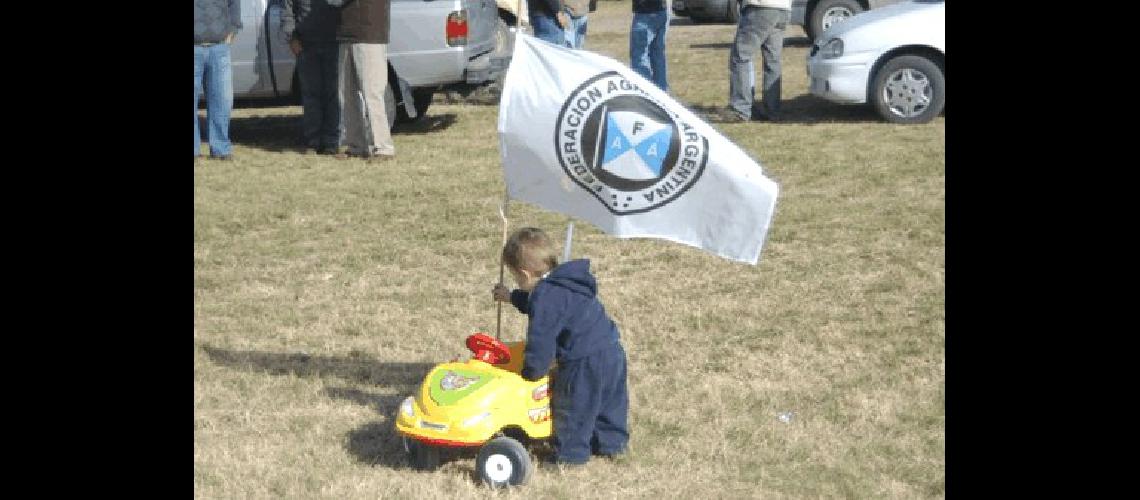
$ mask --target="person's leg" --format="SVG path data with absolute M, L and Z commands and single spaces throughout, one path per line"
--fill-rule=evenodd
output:
M 361 95 L 359 90 L 361 86 L 353 53 L 353 43 L 341 43 L 338 49 L 338 60 L 339 99 L 342 103 L 342 114 L 344 125 L 344 144 L 348 153 L 354 155 L 362 155 L 366 150 L 366 143 L 363 132 L 364 122 L 364 109 Z
M 230 44 L 220 43 L 207 48 L 206 60 L 204 76 L 206 83 L 207 131 L 211 157 L 224 157 L 232 154 L 232 145 L 229 138 L 229 123 L 233 100 L 232 73 L 231 69 Z
M 751 119 L 754 94 L 754 75 L 753 56 L 760 42 L 757 32 L 759 23 L 758 8 L 753 6 L 745 6 L 741 13 L 736 33 L 729 57 L 729 107 L 746 120 Z
M 634 12 L 631 24 L 629 49 L 630 53 L 630 66 L 634 71 L 648 80 L 654 81 L 653 71 L 648 53 L 650 41 L 651 32 L 648 15 Z
M 568 44 L 571 48 L 580 49 L 584 46 L 584 42 L 587 29 L 587 15 L 577 17 L 570 16 L 570 24 L 569 28 L 565 30 Z
M 587 462 L 591 455 L 591 442 L 601 400 L 598 390 L 601 384 L 593 365 L 593 355 L 561 365 L 553 380 L 551 397 L 553 434 L 552 439 L 555 461 L 570 464 L 581 464 Z
M 665 53 L 665 45 L 666 35 L 668 28 L 668 13 L 665 9 L 656 13 L 650 14 L 651 27 L 652 31 L 650 45 L 648 51 L 653 77 L 653 81 L 662 91 L 669 91 L 668 82 L 667 60 Z
M 368 44 L 354 44 L 355 65 L 360 71 L 365 109 L 364 115 L 367 119 L 365 141 L 367 145 L 366 154 L 370 156 L 380 155 L 391 156 L 396 155 L 395 146 L 390 134 L 384 98 L 388 85 L 387 60 L 387 44 Z
M 777 118 L 780 112 L 782 72 L 781 62 L 784 33 L 789 15 L 788 11 L 773 9 L 763 9 L 765 21 L 760 35 L 762 39 L 761 50 L 763 58 L 762 71 L 762 105 L 765 115 L 770 119 Z
M 604 375 L 601 379 L 600 404 L 591 444 L 592 452 L 601 455 L 616 455 L 626 452 L 629 440 L 628 419 L 628 401 L 626 356 L 624 350 L 619 344 L 616 349 L 605 352 Z
M 567 46 L 566 39 L 566 35 L 555 19 L 544 14 L 535 13 L 531 13 L 530 20 L 531 18 L 533 32 L 535 37 L 559 46 Z
M 338 98 L 338 47 L 336 43 L 322 43 L 317 46 L 317 53 L 320 59 L 320 76 L 321 86 L 319 105 L 322 111 L 322 118 L 319 135 L 319 150 L 323 152 L 335 152 L 340 143 L 343 132 L 343 128 L 341 120 L 341 104 Z
M 322 87 L 323 83 L 321 72 L 321 54 L 317 53 L 317 47 L 306 44 L 297 59 L 297 72 L 301 87 L 302 121 L 302 146 L 315 149 L 319 147 L 321 124 L 324 119 L 321 104 Z
M 194 142 L 195 146 L 194 155 L 196 159 L 201 153 L 201 144 L 198 103 L 202 90 L 202 81 L 204 72 L 205 56 L 205 48 L 197 46 L 195 46 L 194 51 Z
M 570 20 L 570 25 L 564 31 L 566 47 L 567 46 L 571 48 L 576 48 L 578 32 L 577 31 L 574 17 L 567 12 L 567 15 Z

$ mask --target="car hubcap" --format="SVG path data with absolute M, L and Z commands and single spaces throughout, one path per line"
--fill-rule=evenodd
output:
M 822 27 L 825 32 L 828 29 L 833 25 L 843 21 L 855 14 L 845 7 L 832 7 L 825 11 L 822 20 Z
M 485 466 L 487 476 L 494 482 L 505 482 L 509 480 L 513 472 L 513 465 L 507 456 L 499 454 L 488 456 Z
M 903 68 L 893 73 L 888 77 L 882 90 L 883 101 L 887 103 L 892 113 L 900 117 L 911 118 L 922 114 L 928 107 L 931 101 L 933 93 L 932 85 L 926 75 L 912 68 Z

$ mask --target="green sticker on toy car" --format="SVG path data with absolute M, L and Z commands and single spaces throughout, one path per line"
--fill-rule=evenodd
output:
M 480 372 L 461 370 L 438 370 L 431 376 L 429 393 L 431 398 L 439 405 L 449 405 L 454 404 L 464 397 L 476 391 L 495 377 L 485 372 Z

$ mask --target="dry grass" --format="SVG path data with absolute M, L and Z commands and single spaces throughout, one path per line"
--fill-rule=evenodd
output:
M 239 108 L 233 119 L 236 163 L 203 162 L 195 166 L 194 481 L 196 498 L 937 498 L 945 496 L 944 317 L 944 117 L 924 126 L 890 126 L 867 109 L 840 107 L 808 96 L 804 64 L 807 39 L 794 27 L 784 54 L 785 96 L 790 123 L 718 124 L 718 128 L 760 162 L 782 188 L 776 215 L 758 266 L 739 265 L 684 246 L 653 240 L 619 240 L 577 223 L 573 254 L 593 259 L 603 301 L 620 326 L 630 360 L 632 455 L 620 464 L 599 460 L 565 475 L 538 472 L 522 491 L 493 492 L 472 481 L 473 460 L 457 460 L 430 474 L 409 470 L 391 422 L 398 402 L 412 391 L 432 364 L 466 353 L 461 340 L 475 330 L 495 330 L 496 312 L 489 292 L 499 273 L 496 257 L 502 234 L 497 208 L 503 190 L 493 106 L 432 105 L 429 126 L 396 130 L 397 160 L 379 166 L 288 151 L 297 133 L 299 107 Z M 694 26 L 680 18 L 669 33 L 668 52 L 674 95 L 695 109 L 723 106 L 727 99 L 727 55 L 732 25 Z M 591 17 L 587 48 L 628 62 L 629 3 L 605 2 Z M 558 233 L 567 218 L 515 202 L 511 226 L 538 225 Z M 503 337 L 521 338 L 526 318 L 504 308 Z M 775 418 L 784 411 L 795 412 L 789 424 Z

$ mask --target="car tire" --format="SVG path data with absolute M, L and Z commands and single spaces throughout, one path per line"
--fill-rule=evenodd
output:
M 414 469 L 422 471 L 432 471 L 439 467 L 441 461 L 439 448 L 424 444 L 417 440 L 408 438 L 404 438 L 408 452 L 409 463 Z
M 738 24 L 741 14 L 742 4 L 742 0 L 728 0 L 726 11 L 726 21 L 732 25 Z
M 391 130 L 396 123 L 399 112 L 397 105 L 397 101 L 395 97 L 395 90 L 390 83 L 385 89 L 384 98 L 384 104 L 389 131 Z
M 416 118 L 409 117 L 402 103 L 397 107 L 397 114 L 396 119 L 397 123 L 416 123 L 422 120 L 426 117 L 426 113 L 432 102 L 434 91 L 432 88 L 417 88 L 413 87 L 411 90 L 413 101 L 413 105 L 416 112 Z
M 870 89 L 872 102 L 877 112 L 888 122 L 903 124 L 915 124 L 926 123 L 934 119 L 942 110 L 945 104 L 945 79 L 943 71 L 936 63 L 924 57 L 916 55 L 901 55 L 891 59 L 879 68 L 875 75 Z
M 820 0 L 813 9 L 804 27 L 805 32 L 808 38 L 813 41 L 829 27 L 837 22 L 855 15 L 863 11 L 863 7 L 856 0 Z
M 503 436 L 493 439 L 482 446 L 477 455 L 476 462 L 476 472 L 480 480 L 492 487 L 521 486 L 528 481 L 533 471 L 533 465 L 528 452 L 520 442 L 512 438 Z

